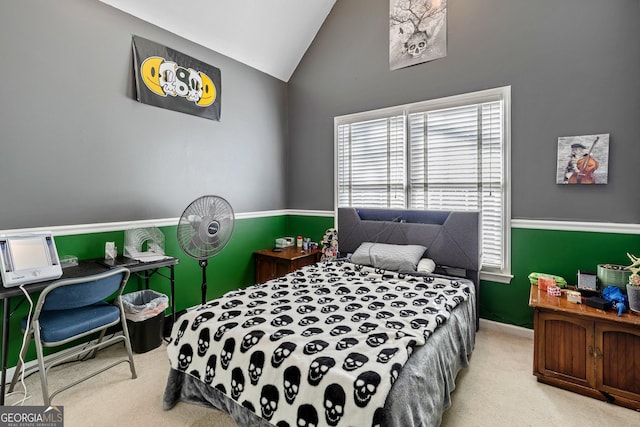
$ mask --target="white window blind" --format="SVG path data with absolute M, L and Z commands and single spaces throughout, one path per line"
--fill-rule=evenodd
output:
M 492 90 L 336 118 L 337 178 L 337 203 L 339 207 L 346 206 L 444 210 L 479 210 L 482 214 L 482 241 L 483 271 L 509 275 L 508 172 L 508 115 L 509 97 L 508 87 Z
M 338 160 L 339 206 L 374 206 L 394 208 L 405 208 L 405 140 L 404 117 L 396 116 L 350 124 L 346 126 L 341 126 L 338 130 L 340 143 Z

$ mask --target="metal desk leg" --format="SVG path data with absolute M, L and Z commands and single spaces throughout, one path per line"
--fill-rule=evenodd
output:
M 175 280 L 174 275 L 174 267 L 172 264 L 170 267 L 170 284 L 171 302 L 171 306 L 172 322 L 174 325 L 176 320 L 175 311 L 176 313 L 175 306 L 175 297 L 174 284 Z
M 0 405 L 5 405 L 5 396 L 6 374 L 7 363 L 8 353 L 9 331 L 10 311 L 10 298 L 4 298 L 3 316 L 2 335 L 1 364 L 2 363 L 1 383 L 0 390 L 1 393 L 0 398 Z

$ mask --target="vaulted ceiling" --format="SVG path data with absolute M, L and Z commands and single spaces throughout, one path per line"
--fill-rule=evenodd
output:
M 336 0 L 182 0 L 99 0 L 105 3 L 173 33 L 266 73 L 287 83 L 334 4 Z

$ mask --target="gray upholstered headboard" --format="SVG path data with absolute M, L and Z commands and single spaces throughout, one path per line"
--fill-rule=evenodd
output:
M 476 302 L 479 302 L 479 277 L 481 252 L 480 245 L 480 212 L 398 210 L 358 208 L 338 208 L 338 245 L 341 255 L 353 253 L 362 242 L 372 242 L 398 244 L 419 244 L 428 248 L 426 256 L 434 260 L 437 265 L 464 269 L 466 277 L 474 282 L 476 291 Z

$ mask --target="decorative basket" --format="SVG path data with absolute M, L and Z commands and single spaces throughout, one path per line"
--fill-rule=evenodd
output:
M 610 264 L 597 264 L 597 277 L 601 288 L 605 288 L 608 286 L 615 286 L 621 288 L 622 290 L 626 290 L 626 285 L 628 282 L 631 272 L 623 266 Z
M 634 286 L 627 284 L 626 286 L 629 305 L 630 310 L 640 315 L 640 286 Z

